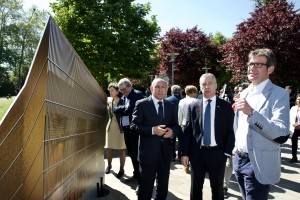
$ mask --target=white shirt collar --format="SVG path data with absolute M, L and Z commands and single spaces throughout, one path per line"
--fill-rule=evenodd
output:
M 163 103 L 163 99 L 161 100 L 159 100 L 152 95 L 151 96 L 151 97 L 155 105 L 158 104 L 159 101 L 162 101 Z
M 216 96 L 216 95 L 214 96 L 209 100 L 216 101 Z M 206 102 L 208 99 L 203 96 L 203 102 Z
M 262 82 L 256 86 L 254 87 L 251 83 L 249 92 L 252 94 L 257 94 L 262 92 L 262 91 L 269 81 L 269 79 L 266 79 L 266 80 Z

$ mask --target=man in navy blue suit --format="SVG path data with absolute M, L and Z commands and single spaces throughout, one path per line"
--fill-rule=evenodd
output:
M 170 169 L 170 164 L 172 156 L 172 138 L 174 134 L 180 132 L 181 130 L 177 120 L 177 112 L 175 108 L 175 105 L 165 99 L 167 93 L 168 87 L 167 81 L 161 78 L 157 78 L 153 80 L 150 88 L 153 95 L 145 99 L 137 101 L 136 105 L 133 112 L 133 118 L 130 129 L 140 136 L 138 160 L 139 160 L 140 166 L 141 179 L 139 184 L 138 199 L 141 200 L 151 200 L 155 180 L 156 178 L 157 187 L 155 200 L 164 200 L 167 198 Z
M 217 83 L 214 75 L 210 73 L 205 73 L 200 78 L 200 88 L 203 94 L 203 98 L 190 104 L 188 122 L 183 135 L 183 151 L 181 159 L 184 166 L 191 164 L 191 188 L 190 199 L 202 200 L 202 190 L 206 172 L 209 174 L 210 183 L 212 192 L 212 200 L 219 200 L 224 199 L 223 190 L 223 183 L 226 160 L 232 153 L 235 139 L 233 128 L 233 120 L 234 114 L 230 103 L 216 96 Z

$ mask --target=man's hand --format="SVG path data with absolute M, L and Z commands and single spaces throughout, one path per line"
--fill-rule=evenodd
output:
M 247 99 L 241 98 L 239 99 L 237 99 L 234 104 L 234 108 L 240 111 L 243 111 L 243 113 L 249 116 L 252 114 L 252 110 L 253 110 L 246 100 Z
M 165 127 L 167 126 L 163 125 L 157 125 L 159 126 L 155 126 L 153 131 L 155 135 L 162 136 L 166 133 L 167 129 Z
M 189 165 L 189 157 L 187 156 L 181 156 L 181 163 L 186 167 L 190 166 Z
M 165 128 L 166 131 L 164 135 L 162 136 L 165 138 L 169 138 L 173 136 L 173 130 L 172 129 L 167 127 L 168 128 Z
M 296 130 L 299 130 L 300 128 L 300 124 L 299 123 L 296 123 L 294 124 L 293 125 Z

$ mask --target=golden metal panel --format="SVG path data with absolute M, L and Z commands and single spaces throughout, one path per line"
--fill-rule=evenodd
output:
M 0 188 L 1 200 L 12 199 L 79 199 L 88 186 L 93 182 L 96 174 L 99 169 L 104 175 L 104 163 L 103 156 L 105 136 L 106 114 L 106 95 L 86 67 L 53 20 L 49 18 L 48 22 L 29 71 L 25 84 L 6 115 L 0 123 Z

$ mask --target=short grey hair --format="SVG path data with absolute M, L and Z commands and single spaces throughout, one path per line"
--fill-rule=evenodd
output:
M 132 87 L 132 84 L 128 78 L 123 78 L 119 80 L 118 85 L 119 87 L 122 83 L 123 84 L 127 87 Z
M 216 77 L 211 73 L 206 73 L 202 75 L 199 80 L 199 84 L 201 84 L 201 80 L 207 77 L 213 78 L 214 81 L 216 85 L 217 82 Z
M 162 81 L 166 83 L 166 84 L 168 88 L 168 81 L 161 77 L 158 77 L 156 78 L 152 81 L 151 86 L 154 86 L 157 82 Z
M 173 85 L 171 88 L 171 94 L 181 94 L 181 87 L 178 85 Z

